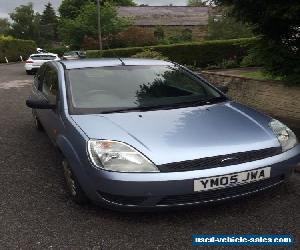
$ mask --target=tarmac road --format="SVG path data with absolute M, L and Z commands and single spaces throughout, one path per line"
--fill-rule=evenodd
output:
M 251 197 L 215 205 L 160 213 L 148 213 L 138 214 L 114 212 L 98 208 L 92 205 L 80 206 L 73 203 L 67 194 L 58 155 L 45 134 L 35 130 L 32 122 L 30 109 L 25 107 L 25 100 L 29 94 L 30 86 L 33 77 L 26 75 L 22 64 L 13 64 L 9 65 L 0 65 L 0 213 L 0 249 L 186 249 L 193 248 L 191 244 L 191 238 L 193 234 L 250 234 L 292 234 L 300 241 L 300 174 L 294 174 L 289 182 L 273 190 L 264 192 Z M 300 126 L 294 128 L 300 138 Z

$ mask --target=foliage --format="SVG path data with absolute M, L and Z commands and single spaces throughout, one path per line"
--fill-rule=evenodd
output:
M 59 11 L 61 18 L 66 19 L 74 19 L 81 13 L 81 9 L 87 4 L 91 3 L 95 3 L 96 5 L 96 0 L 63 0 L 59 8 Z M 118 6 L 135 6 L 135 5 L 134 1 L 130 0 L 107 0 L 103 1 L 103 0 L 101 2 L 102 5 L 108 4 Z
M 221 63 L 225 60 L 234 59 L 239 63 L 244 57 L 248 52 L 249 48 L 253 47 L 258 40 L 254 38 L 249 39 L 238 39 L 228 40 L 208 41 L 204 42 L 190 43 L 167 45 L 153 46 L 147 47 L 138 47 L 118 49 L 111 50 L 97 51 L 87 51 L 87 56 L 92 58 L 95 57 L 115 57 L 115 55 L 122 57 L 130 57 L 144 51 L 146 49 L 151 49 L 162 54 L 163 56 L 167 57 L 171 60 L 181 64 L 194 66 L 201 67 L 206 67 L 209 65 L 217 65 Z
M 183 29 L 181 33 L 181 37 L 182 41 L 192 41 L 193 33 L 191 29 L 185 28 L 187 29 Z
M 154 35 L 154 36 L 157 40 L 158 41 L 164 40 L 165 38 L 165 32 L 162 26 L 157 26 L 156 28 L 155 26 Z
M 80 13 L 80 9 L 87 3 L 87 0 L 63 0 L 58 10 L 62 19 L 73 19 L 77 17 Z
M 141 52 L 136 54 L 131 57 L 135 58 L 148 58 L 164 60 L 168 60 L 168 58 L 167 57 L 162 55 L 162 54 L 158 52 L 153 50 L 154 49 L 146 49 Z
M 95 3 L 90 2 L 82 7 L 79 15 L 74 19 L 62 19 L 59 28 L 59 32 L 63 41 L 67 44 L 69 44 L 74 48 L 81 48 L 85 38 L 90 37 L 97 39 L 97 18 L 95 18 L 97 15 L 97 8 Z M 126 28 L 130 25 L 130 20 L 127 18 L 118 17 L 117 12 L 114 6 L 108 3 L 106 3 L 101 9 L 101 26 L 102 34 L 104 38 L 110 36 L 119 32 Z
M 136 6 L 136 3 L 132 0 L 105 0 L 101 2 L 107 2 L 111 3 L 117 6 Z
M 51 3 L 48 3 L 45 7 L 45 9 L 42 15 L 34 12 L 32 3 L 28 3 L 30 4 L 18 6 L 13 12 L 9 14 L 12 20 L 11 28 L 9 32 L 12 35 L 17 38 L 35 40 L 38 44 L 44 47 L 49 45 L 56 41 L 57 41 L 57 24 L 58 22 L 57 17 Z
M 48 4 L 45 5 L 45 8 L 41 17 L 41 24 L 43 25 L 52 24 L 56 24 L 58 20 L 54 9 L 51 3 L 49 1 Z
M 217 3 L 224 4 L 232 6 L 231 12 L 234 17 L 243 22 L 252 24 L 256 33 L 261 34 L 275 41 L 290 40 L 289 43 L 295 44 L 295 42 L 300 40 L 299 33 L 300 17 L 299 13 L 300 5 L 300 1 L 291 1 L 281 0 L 275 1 L 245 0 L 217 0 Z
M 206 39 L 208 40 L 229 39 L 245 38 L 252 37 L 254 36 L 252 31 L 252 27 L 239 21 L 235 21 L 237 20 L 229 15 L 228 13 L 230 9 L 228 8 L 218 8 L 217 14 L 209 18 L 208 27 L 208 31 Z
M 156 44 L 157 41 L 155 37 L 153 32 L 152 31 L 139 27 L 133 26 L 128 29 L 124 31 L 119 33 L 114 37 L 112 45 L 115 47 L 120 47 L 118 48 L 125 47 L 130 47 L 147 46 Z
M 82 46 L 81 46 L 84 50 L 89 49 L 98 49 L 99 47 L 99 40 L 95 38 L 91 37 L 89 37 L 85 36 L 83 40 Z M 104 40 L 104 44 L 108 41 Z
M 59 57 L 63 56 L 64 53 L 70 50 L 69 48 L 65 47 L 58 47 L 54 48 L 46 48 L 46 52 L 47 51 L 51 53 L 58 54 L 58 56 L 61 56 Z
M 56 15 L 55 11 L 52 6 L 50 2 L 46 5 L 42 15 L 40 17 L 39 27 L 40 31 L 40 37 L 44 45 L 52 41 L 55 41 L 57 36 L 57 31 L 58 19 Z
M 300 9 L 300 1 L 292 1 L 280 0 L 276 1 L 246 0 L 216 0 L 217 4 L 230 5 L 232 6 L 231 14 L 236 18 L 244 23 L 248 23 L 253 26 L 253 30 L 256 34 L 261 36 L 260 42 L 258 47 L 256 53 L 260 58 L 263 63 L 264 68 L 270 72 L 273 76 L 282 76 L 287 82 L 300 84 L 300 51 L 299 47 L 300 43 L 299 29 L 300 25 L 300 17 L 299 13 Z
M 261 61 L 260 56 L 257 55 L 258 44 L 260 44 L 257 41 L 256 45 L 250 48 L 246 56 L 242 59 L 241 64 L 240 62 L 241 67 L 253 67 L 262 66 L 263 64 L 262 59 Z
M 262 70 L 261 70 L 257 69 L 259 70 L 248 72 L 242 72 L 239 74 L 240 76 L 249 78 L 257 80 L 282 80 L 282 79 L 277 77 L 277 78 L 272 77 L 271 75 L 267 73 Z
M 36 45 L 34 41 L 29 40 L 25 40 L 15 39 L 11 37 L 0 36 L 0 62 L 5 62 L 5 57 L 7 57 L 8 61 L 12 62 L 16 61 L 20 61 L 20 56 L 22 56 L 24 60 L 25 59 L 32 53 L 36 51 Z
M 24 39 L 32 39 L 33 37 L 34 25 L 34 21 L 35 17 L 32 3 L 28 3 L 27 5 L 19 5 L 21 6 L 15 8 L 14 12 L 9 14 L 12 21 L 11 28 L 11 35 L 12 35 L 17 38 Z
M 188 0 L 188 1 L 187 5 L 193 7 L 203 7 L 207 6 L 207 5 L 209 1 L 201 0 Z
M 167 44 L 173 44 L 185 42 L 189 42 L 192 41 L 193 35 L 193 33 L 191 29 L 186 28 L 180 31 L 182 32 L 177 31 L 179 32 L 177 33 L 172 35 L 165 39 L 165 42 L 167 42 Z
M 300 53 L 299 46 L 292 47 L 287 44 L 282 44 L 275 41 L 262 38 L 257 44 L 254 51 L 250 54 L 256 61 L 260 63 L 269 74 L 274 78 L 279 78 L 289 84 L 296 84 L 300 85 Z
M 10 24 L 7 18 L 0 18 L 0 34 L 4 34 L 5 35 L 9 34 L 10 28 Z
M 208 65 L 207 68 L 208 69 L 225 69 L 236 68 L 240 66 L 240 64 L 238 60 L 236 59 L 238 58 L 231 58 L 227 59 L 223 59 L 220 63 L 212 65 Z

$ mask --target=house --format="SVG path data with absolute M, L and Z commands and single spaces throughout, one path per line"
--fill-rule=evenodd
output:
M 201 40 L 206 35 L 210 8 L 208 7 L 199 7 L 177 6 L 141 6 L 137 7 L 118 7 L 117 11 L 119 16 L 124 17 L 131 17 L 134 21 L 134 25 L 148 29 L 150 29 L 154 31 L 157 26 L 159 26 L 163 28 L 166 36 L 171 36 L 182 32 L 187 30 L 191 32 L 194 40 Z

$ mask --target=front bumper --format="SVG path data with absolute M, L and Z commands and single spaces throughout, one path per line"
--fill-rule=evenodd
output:
M 92 167 L 87 168 L 89 182 L 86 186 L 82 184 L 85 191 L 91 200 L 103 206 L 107 206 L 117 209 L 144 209 L 153 208 L 174 207 L 212 202 L 244 196 L 253 193 L 275 186 L 286 180 L 300 161 L 300 144 L 296 147 L 284 153 L 261 160 L 237 165 L 208 169 L 183 172 L 161 173 L 122 173 L 110 172 L 96 169 Z M 271 167 L 271 178 L 247 184 L 212 191 L 198 192 L 194 192 L 194 180 L 209 177 L 218 176 L 264 168 L 265 167 Z

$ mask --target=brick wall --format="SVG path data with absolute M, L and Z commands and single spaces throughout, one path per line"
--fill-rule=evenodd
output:
M 267 81 L 262 81 L 241 77 L 226 75 L 218 73 L 204 71 L 200 73 L 213 83 L 229 86 L 229 90 L 228 94 L 232 99 L 272 115 L 292 120 L 296 122 L 300 122 L 300 87 L 292 86 L 286 86 L 279 82 Z

